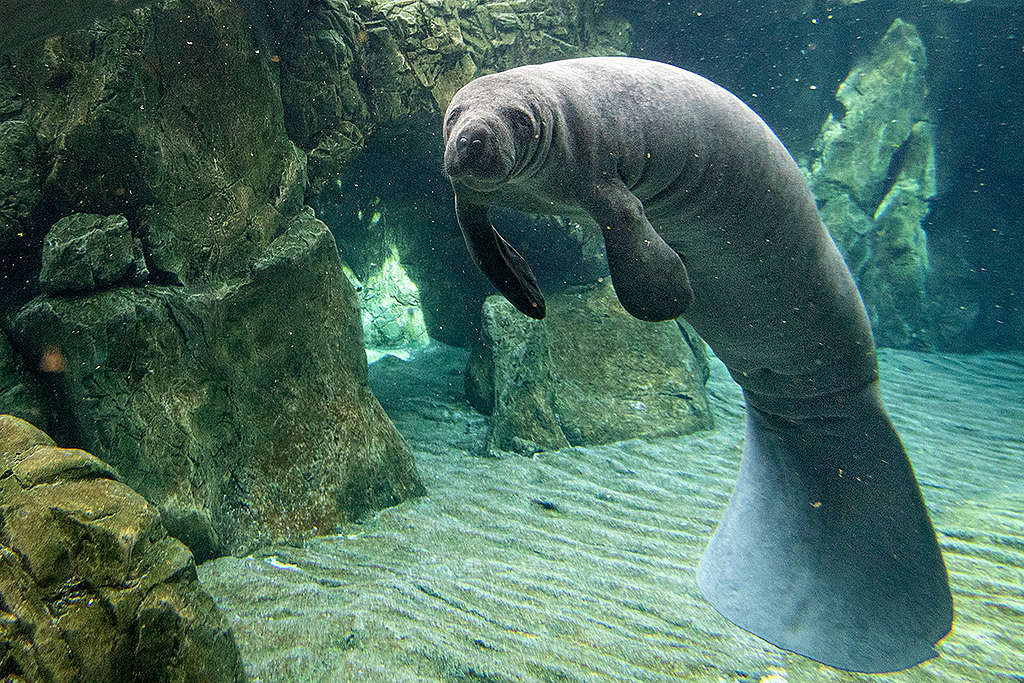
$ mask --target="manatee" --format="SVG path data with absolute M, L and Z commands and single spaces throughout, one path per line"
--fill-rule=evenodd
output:
M 934 645 L 951 630 L 953 611 L 947 573 L 912 467 L 880 399 L 876 356 L 868 317 L 850 272 L 820 219 L 812 195 L 791 155 L 760 117 L 728 91 L 702 77 L 670 65 L 627 57 L 598 57 L 525 66 L 475 79 L 455 94 L 444 117 L 444 168 L 454 187 L 457 219 L 472 257 L 494 286 L 521 312 L 536 319 L 545 316 L 544 299 L 528 263 L 489 223 L 488 208 L 496 205 L 530 212 L 594 218 L 603 233 L 613 287 L 626 311 L 646 321 L 685 317 L 708 343 L 744 391 L 748 428 L 739 474 L 731 499 L 697 569 L 697 583 L 708 602 L 732 623 L 777 646 L 840 669 L 876 673 L 905 669 L 937 655 Z

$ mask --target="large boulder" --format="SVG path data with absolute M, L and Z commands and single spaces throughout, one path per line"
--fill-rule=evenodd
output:
M 914 26 L 897 18 L 868 55 L 853 67 L 835 95 L 845 111 L 842 116 L 829 115 L 816 142 L 809 170 L 809 181 L 819 201 L 822 216 L 856 278 L 870 316 L 876 338 L 881 345 L 928 348 L 926 286 L 928 271 L 928 244 L 923 225 L 936 191 L 935 140 L 934 126 L 928 120 L 925 47 Z
M 40 288 L 48 294 L 88 291 L 123 283 L 142 284 L 147 280 L 149 273 L 142 253 L 140 241 L 132 235 L 126 219 L 122 216 L 103 216 L 92 214 L 73 214 L 58 221 L 44 239 L 40 277 Z
M 192 554 L 162 528 L 159 511 L 120 480 L 114 469 L 88 452 L 58 447 L 45 433 L 17 418 L 0 414 L 0 548 L 0 599 L 4 612 L 0 627 L 0 673 L 5 680 L 82 681 L 196 680 L 226 682 L 246 680 L 236 645 L 223 615 L 199 584 Z
M 167 528 L 203 558 L 226 552 L 246 552 L 259 543 L 324 533 L 371 510 L 400 501 L 423 490 L 409 452 L 368 387 L 357 297 L 343 274 L 334 242 L 324 223 L 301 213 L 244 276 L 203 288 L 155 286 L 119 287 L 75 297 L 43 296 L 21 309 L 14 323 L 16 345 L 24 358 L 41 359 L 48 349 L 58 349 L 66 360 L 66 370 L 53 380 L 64 403 L 58 413 L 74 417 L 67 437 L 88 450 L 104 453 L 129 484 L 161 509 Z
M 490 415 L 485 447 L 486 452 L 507 451 L 528 455 L 547 450 L 556 450 L 570 446 L 556 413 L 549 330 L 544 321 L 535 321 L 519 313 L 501 296 L 490 296 L 483 303 L 480 343 L 474 347 L 466 371 L 467 396 L 475 408 Z
M 652 324 L 634 319 L 623 310 L 609 284 L 596 287 L 575 287 L 549 296 L 546 320 L 536 322 L 522 315 L 502 298 L 494 295 L 485 300 L 481 341 L 472 351 L 467 372 L 467 394 L 475 407 L 491 415 L 488 448 L 528 453 L 574 445 L 593 445 L 635 438 L 652 438 L 681 435 L 712 427 L 713 423 L 705 390 L 708 368 L 704 344 L 688 326 L 674 321 Z

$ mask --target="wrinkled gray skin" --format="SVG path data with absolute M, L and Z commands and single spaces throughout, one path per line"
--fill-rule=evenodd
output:
M 445 168 L 455 189 L 457 218 L 473 258 L 498 289 L 523 313 L 541 319 L 544 301 L 528 265 L 488 222 L 488 206 L 499 205 L 531 212 L 593 217 L 603 231 L 613 285 L 625 309 L 642 320 L 664 320 L 682 315 L 698 330 L 743 388 L 748 408 L 748 429 L 741 471 L 732 499 L 698 569 L 698 581 L 709 602 L 734 623 L 779 646 L 839 668 L 869 672 L 900 670 L 936 655 L 932 646 L 949 631 L 953 613 L 946 572 L 911 466 L 878 398 L 876 356 L 866 313 L 850 273 L 819 218 L 813 198 L 792 158 L 764 122 L 736 97 L 702 77 L 668 65 L 637 59 L 612 57 L 577 59 L 523 67 L 475 79 L 455 95 L 444 118 Z
M 819 222 L 814 201 L 790 155 L 758 116 L 727 91 L 694 74 L 664 64 L 625 58 L 594 58 L 523 67 L 477 79 L 458 92 L 447 109 L 445 167 L 455 186 L 460 220 L 492 204 L 547 214 L 590 215 L 605 229 L 613 283 L 630 312 L 643 319 L 671 319 L 683 313 L 747 389 L 768 395 L 805 395 L 871 382 L 877 373 L 870 328 L 854 284 L 839 253 Z M 478 170 L 455 150 L 461 137 L 473 138 L 476 130 L 485 130 Z M 634 268 L 640 260 L 662 264 L 653 277 Z M 529 117 L 529 133 L 517 136 L 515 118 Z M 672 269 L 677 253 L 685 264 Z M 677 296 L 666 302 L 665 288 Z M 640 244 L 630 241 L 639 232 Z

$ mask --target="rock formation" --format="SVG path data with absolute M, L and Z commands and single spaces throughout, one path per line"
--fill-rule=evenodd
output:
M 527 454 L 574 445 L 593 445 L 635 438 L 653 438 L 686 434 L 713 426 L 704 386 L 708 376 L 704 344 L 687 325 L 673 321 L 655 324 L 638 321 L 625 313 L 608 284 L 593 288 L 572 288 L 548 297 L 548 317 L 537 322 L 518 314 L 502 297 L 490 296 L 484 305 L 481 341 L 472 351 L 467 372 L 467 394 L 476 408 L 491 415 L 487 447 Z
M 846 111 L 842 117 L 828 116 L 812 154 L 809 179 L 820 204 L 822 216 L 857 279 L 879 345 L 927 348 L 925 286 L 928 268 L 927 238 L 922 225 L 936 191 L 934 126 L 928 121 L 925 48 L 914 26 L 897 19 L 865 59 L 857 63 L 839 88 L 836 97 Z
M 366 386 L 366 367 L 356 295 L 343 275 L 334 242 L 325 226 L 308 214 L 300 214 L 251 266 L 249 274 L 204 287 L 118 287 L 71 297 L 38 297 L 23 308 L 14 319 L 15 340 L 24 358 L 42 359 L 49 349 L 58 349 L 66 359 L 66 370 L 51 378 L 59 388 L 64 410 L 76 418 L 67 436 L 89 450 L 105 453 L 132 486 L 160 507 L 169 530 L 204 558 L 227 551 L 244 552 L 259 543 L 324 532 L 369 510 L 395 503 L 422 490 L 409 451 Z
M 0 207 L 0 257 L 7 282 L 0 303 L 16 363 L 43 385 L 50 427 L 62 441 L 103 453 L 131 485 L 161 510 L 166 526 L 201 558 L 316 533 L 423 491 L 409 452 L 367 387 L 357 300 L 343 275 L 334 241 L 325 225 L 303 210 L 307 156 L 287 137 L 276 62 L 238 4 L 224 0 L 183 0 L 151 5 L 33 45 L 0 63 L 0 91 L 6 94 L 0 157 L 16 200 Z
M 158 510 L 121 481 L 113 467 L 82 450 L 59 448 L 46 434 L 18 418 L 0 414 L 0 526 L 0 673 L 5 680 L 78 681 L 198 680 L 224 682 L 244 681 L 245 677 L 235 642 L 220 611 L 200 585 L 191 552 L 163 528 Z

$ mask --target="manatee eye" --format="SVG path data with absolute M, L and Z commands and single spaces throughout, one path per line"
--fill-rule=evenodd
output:
M 517 133 L 527 135 L 532 133 L 533 125 L 531 117 L 524 111 L 517 109 L 509 109 L 503 113 L 511 124 Z
M 445 121 L 444 126 L 446 129 L 453 125 L 460 115 L 461 115 L 462 111 L 462 107 L 456 107 L 450 111 Z

